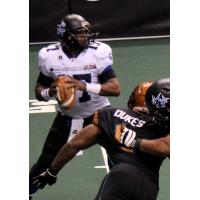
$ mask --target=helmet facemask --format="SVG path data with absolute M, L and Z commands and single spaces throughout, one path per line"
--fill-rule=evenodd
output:
M 91 33 L 89 26 L 88 28 L 80 28 L 76 30 L 73 31 L 73 35 L 74 39 L 79 47 L 86 48 L 87 48 L 94 43 L 95 38 L 95 34 Z

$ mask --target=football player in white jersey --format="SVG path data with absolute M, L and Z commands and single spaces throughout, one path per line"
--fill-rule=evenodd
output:
M 57 34 L 60 42 L 43 48 L 39 51 L 38 62 L 40 72 L 35 87 L 36 98 L 40 101 L 47 101 L 55 97 L 56 91 L 53 81 L 60 75 L 69 75 L 72 85 L 77 88 L 76 93 L 76 104 L 72 109 L 68 110 L 64 109 L 58 102 L 58 112 L 47 137 L 41 154 L 37 162 L 32 167 L 30 171 L 29 195 L 31 200 L 33 194 L 38 190 L 32 185 L 33 178 L 48 168 L 59 150 L 66 142 L 70 138 L 83 127 L 91 123 L 93 113 L 98 110 L 111 105 L 106 96 L 119 96 L 120 92 L 120 84 L 112 68 L 113 61 L 111 48 L 107 44 L 100 42 L 96 42 L 94 39 L 97 33 L 92 33 L 90 23 L 81 16 L 76 14 L 71 14 L 65 16 L 57 28 Z

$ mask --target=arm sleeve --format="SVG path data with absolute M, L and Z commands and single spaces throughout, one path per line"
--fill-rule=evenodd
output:
M 93 116 L 92 123 L 100 128 L 100 129 L 106 131 L 104 130 L 109 130 L 111 126 L 113 123 L 112 114 L 111 109 L 102 109 L 100 110 L 95 112 Z
M 50 77 L 46 66 L 46 59 L 47 61 L 46 55 L 47 57 L 46 52 L 47 54 L 46 48 L 43 48 L 39 51 L 38 56 L 38 67 L 40 72 L 44 75 L 48 77 Z
M 113 109 L 111 108 L 105 108 L 107 109 L 102 109 L 94 113 L 93 118 L 93 119 L 92 123 L 98 127 L 101 131 L 103 137 L 106 137 L 113 138 L 115 130 L 115 122 L 113 116 L 113 111 L 112 113 Z
M 112 66 L 113 62 L 113 60 L 112 51 L 110 47 L 111 46 L 109 46 L 105 44 L 101 44 L 101 45 L 97 50 L 97 58 L 98 68 L 99 74 L 102 74 L 109 65 L 109 67 Z

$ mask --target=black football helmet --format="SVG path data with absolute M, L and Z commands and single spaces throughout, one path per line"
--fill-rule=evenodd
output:
M 164 78 L 154 82 L 153 83 L 148 89 L 145 96 L 145 102 L 150 114 L 153 116 L 155 116 L 155 121 L 156 119 L 157 123 L 162 123 L 166 122 L 168 123 L 165 123 L 169 125 L 170 113 L 170 79 L 168 78 Z
M 68 14 L 70 15 L 66 15 L 62 20 L 61 23 L 57 25 L 57 35 L 58 37 L 63 43 L 65 45 L 72 48 L 88 48 L 94 41 L 95 37 L 97 34 L 91 32 L 91 26 L 89 22 L 81 16 L 76 14 Z M 84 42 L 80 42 L 77 36 L 78 32 L 79 34 L 81 32 L 85 32 L 85 35 L 86 39 Z
M 165 78 L 154 82 L 153 83 L 148 89 L 146 93 L 145 98 L 146 105 L 150 113 L 159 113 L 165 115 L 169 114 L 170 112 L 170 80 L 169 78 Z

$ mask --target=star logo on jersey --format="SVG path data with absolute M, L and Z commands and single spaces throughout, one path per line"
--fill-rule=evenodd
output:
M 63 35 L 65 32 L 66 23 L 63 21 L 62 20 L 61 25 L 60 23 L 57 27 L 57 34 L 63 36 Z
M 167 105 L 168 101 L 170 98 L 167 98 L 165 97 L 160 93 L 156 96 L 158 97 L 156 97 L 152 95 L 152 104 L 156 106 L 156 108 L 159 108 L 166 107 L 166 103 Z

